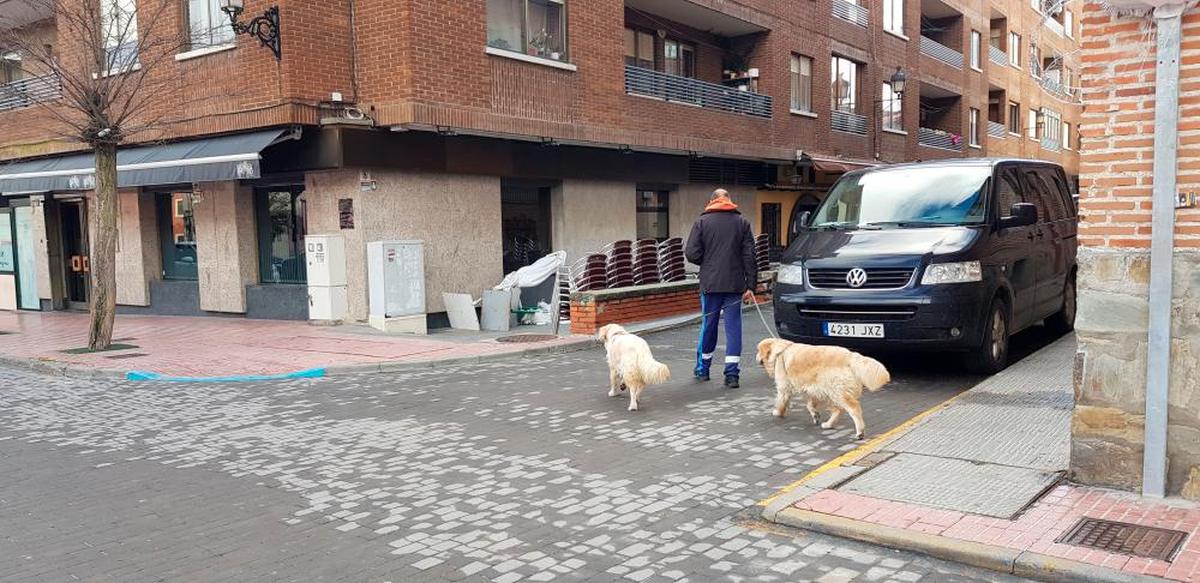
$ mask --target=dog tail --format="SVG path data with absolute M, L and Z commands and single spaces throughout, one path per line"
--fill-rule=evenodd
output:
M 876 360 L 859 354 L 853 354 L 850 360 L 850 367 L 856 377 L 865 387 L 871 391 L 877 391 L 890 382 L 890 374 L 883 364 Z
M 668 366 L 655 360 L 651 354 L 647 351 L 638 351 L 635 357 L 634 366 L 644 385 L 657 385 L 667 382 L 670 378 L 670 372 Z

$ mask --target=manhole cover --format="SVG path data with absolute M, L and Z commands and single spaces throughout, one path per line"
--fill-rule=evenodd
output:
M 557 336 L 548 334 L 522 334 L 518 335 L 506 336 L 497 338 L 497 342 L 514 343 L 529 343 L 544 342 L 554 340 L 558 338 Z
M 1133 524 L 1087 518 L 1083 518 L 1055 542 L 1071 545 L 1092 548 L 1110 552 L 1167 561 L 1171 561 L 1188 533 Z

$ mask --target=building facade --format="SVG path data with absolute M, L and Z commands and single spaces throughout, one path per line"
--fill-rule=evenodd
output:
M 1149 16 L 1115 16 L 1090 3 L 1083 19 L 1082 68 L 1084 97 L 1079 290 L 1077 380 L 1071 462 L 1075 480 L 1136 491 L 1142 487 L 1146 424 L 1148 336 L 1155 145 L 1157 25 Z M 1200 314 L 1200 209 L 1193 207 L 1174 210 L 1173 277 L 1168 396 L 1166 406 L 1166 493 L 1200 499 Z M 1177 191 L 1185 195 L 1200 188 L 1200 18 L 1194 7 L 1183 15 L 1179 87 Z
M 774 0 L 336 0 L 320 3 L 279 0 L 282 46 L 280 59 L 251 38 L 213 29 L 162 72 L 174 81 L 155 106 L 167 108 L 167 127 L 126 149 L 121 167 L 119 303 L 126 312 L 239 315 L 307 319 L 303 237 L 330 232 L 345 236 L 350 321 L 367 319 L 365 243 L 386 238 L 425 241 L 427 311 L 442 313 L 441 291 L 478 294 L 510 270 L 552 250 L 565 250 L 572 260 L 615 239 L 685 236 L 712 188 L 726 187 L 758 230 L 769 234 L 777 250 L 786 243 L 795 215 L 818 204 L 829 184 L 848 169 L 881 163 L 963 156 L 1003 155 L 1051 159 L 1077 175 L 1076 8 L 1021 0 L 993 0 L 982 7 L 957 0 L 913 0 L 785 2 Z M 63 309 L 86 302 L 89 167 L 77 144 L 52 137 L 38 102 L 54 96 L 55 82 L 20 68 L 20 55 L 10 54 L 0 97 L 0 225 L 11 225 L 12 268 L 0 275 L 0 308 Z M 163 0 L 182 28 L 217 17 L 219 0 Z M 29 14 L 20 24 L 58 43 L 50 15 Z M 268 9 L 268 2 L 247 1 L 247 17 Z M 903 72 L 904 90 L 891 84 Z

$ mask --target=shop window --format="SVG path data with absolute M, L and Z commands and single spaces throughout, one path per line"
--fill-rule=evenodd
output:
M 643 190 L 637 190 L 636 221 L 637 239 L 655 239 L 661 242 L 669 237 L 669 191 Z
M 156 194 L 157 215 L 160 229 L 160 240 L 162 256 L 162 272 L 164 279 L 177 280 L 198 280 L 198 262 L 195 231 L 194 198 L 191 192 L 175 192 Z
M 488 47 L 512 51 L 538 57 L 562 61 L 567 61 L 567 37 L 566 14 L 564 0 L 487 0 L 488 33 Z
M 258 232 L 260 275 L 262 283 L 303 284 L 307 282 L 304 248 L 306 229 L 305 201 L 302 187 L 257 189 L 255 193 L 255 209 Z

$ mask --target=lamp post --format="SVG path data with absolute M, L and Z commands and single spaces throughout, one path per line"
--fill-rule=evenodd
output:
M 238 18 L 244 11 L 244 0 L 220 0 L 221 10 L 229 17 L 232 28 L 238 34 L 244 34 L 256 37 L 262 45 L 270 49 L 277 60 L 281 60 L 280 19 L 278 6 L 271 6 L 261 15 L 255 17 L 244 23 L 238 22 Z
M 906 84 L 906 75 L 899 66 L 889 79 L 890 86 L 895 97 L 894 98 L 902 103 L 902 99 Z M 883 129 L 883 105 L 887 100 L 880 99 L 875 101 L 874 105 L 878 107 L 879 114 L 879 125 L 874 134 L 875 158 L 880 160 L 879 135 Z

